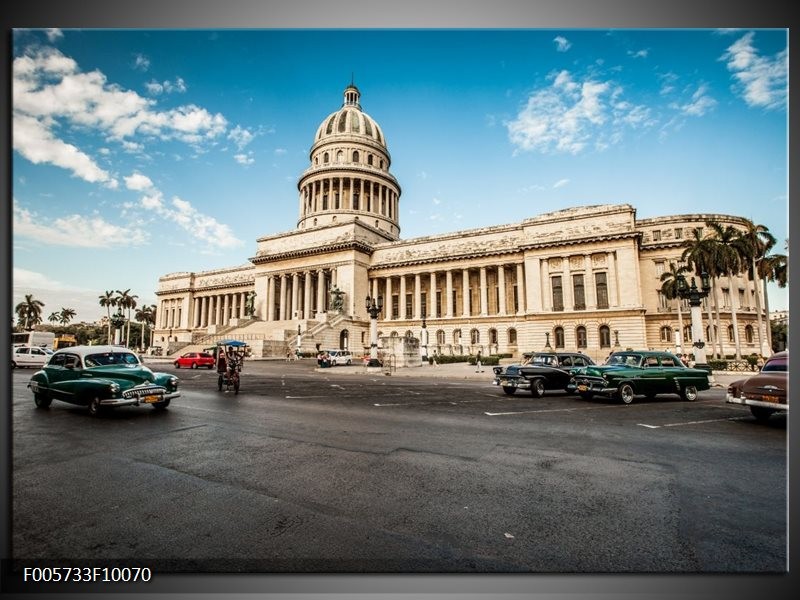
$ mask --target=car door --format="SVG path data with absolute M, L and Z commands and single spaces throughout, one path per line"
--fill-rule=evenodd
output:
M 80 357 L 77 354 L 67 353 L 54 355 L 46 370 L 50 384 L 50 388 L 53 395 L 68 402 L 74 402 L 78 391 L 79 382 L 82 371 L 82 365 Z
M 48 354 L 41 348 L 35 347 L 31 347 L 30 349 L 29 362 L 30 366 L 39 367 L 43 366 L 47 362 Z
M 30 366 L 30 347 L 19 347 L 14 350 L 14 361 L 18 367 L 25 367 Z
M 660 364 L 658 357 L 655 355 L 648 355 L 643 358 L 642 365 L 642 371 L 637 392 L 649 395 L 661 393 L 668 391 L 666 388 L 666 378 L 663 367 Z

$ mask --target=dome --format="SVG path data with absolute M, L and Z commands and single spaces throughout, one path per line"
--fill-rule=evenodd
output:
M 344 90 L 344 101 L 342 107 L 337 111 L 327 116 L 319 126 L 315 136 L 315 144 L 330 137 L 340 136 L 368 138 L 386 148 L 386 143 L 380 127 L 369 115 L 362 111 L 359 101 L 361 94 L 355 85 L 351 84 Z

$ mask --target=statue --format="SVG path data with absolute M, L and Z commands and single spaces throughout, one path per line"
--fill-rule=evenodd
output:
M 248 317 L 254 316 L 255 310 L 255 303 L 256 291 L 251 291 L 247 293 L 245 303 L 245 316 L 250 316 Z
M 343 300 L 344 292 L 340 290 L 335 285 L 331 290 L 330 294 L 332 298 L 331 303 L 332 310 L 337 311 L 341 313 L 343 309 L 344 302 Z

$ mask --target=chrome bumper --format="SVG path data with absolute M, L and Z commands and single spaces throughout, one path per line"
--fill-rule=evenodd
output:
M 753 406 L 778 410 L 788 411 L 788 404 L 784 403 L 784 404 L 751 399 L 739 397 L 735 397 L 728 393 L 726 393 L 726 403 L 730 403 L 751 406 Z

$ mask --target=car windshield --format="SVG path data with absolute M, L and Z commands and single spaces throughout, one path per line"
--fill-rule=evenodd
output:
M 550 355 L 534 355 L 531 359 L 530 364 L 539 365 L 554 366 L 558 364 L 556 356 Z
M 762 372 L 786 372 L 788 369 L 788 365 L 786 359 L 775 359 L 777 360 L 768 361 L 762 369 Z
M 87 355 L 84 359 L 85 364 L 87 368 L 92 367 L 111 365 L 138 365 L 139 361 L 135 354 L 128 352 L 106 352 Z
M 637 354 L 617 353 L 619 354 L 613 354 L 608 358 L 607 364 L 612 365 L 617 365 L 638 366 L 641 364 L 642 356 Z

